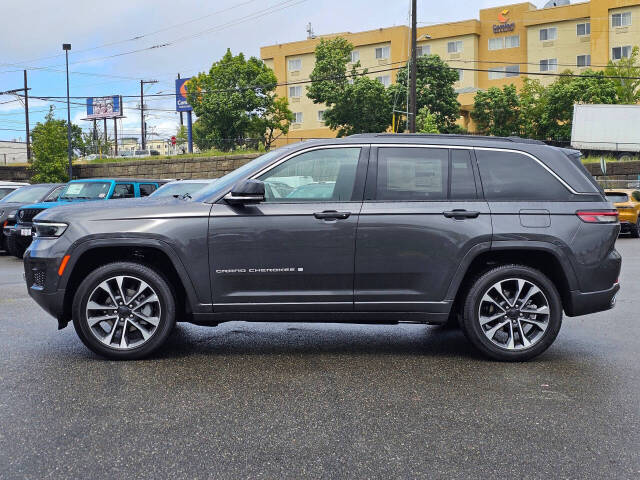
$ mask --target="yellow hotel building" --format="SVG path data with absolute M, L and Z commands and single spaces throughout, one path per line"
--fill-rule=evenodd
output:
M 418 55 L 437 54 L 452 67 L 459 70 L 459 80 L 455 85 L 461 107 L 460 124 L 472 129 L 469 113 L 472 108 L 475 92 L 494 86 L 513 84 L 520 88 L 525 73 L 547 84 L 557 78 L 551 75 L 531 75 L 539 72 L 552 74 L 568 69 L 578 72 L 586 68 L 601 69 L 609 60 L 629 56 L 634 45 L 640 45 L 640 0 L 596 0 L 569 4 L 568 0 L 549 1 L 545 8 L 538 8 L 530 3 L 521 3 L 480 10 L 478 19 L 420 27 L 418 31 Z M 407 25 L 361 32 L 324 35 L 301 41 L 261 47 L 261 56 L 267 66 L 273 69 L 280 83 L 307 81 L 314 66 L 314 51 L 321 38 L 344 37 L 355 46 L 351 58 L 369 70 L 369 75 L 387 85 L 395 80 L 397 68 L 408 61 L 410 45 L 410 29 Z M 287 97 L 295 119 L 289 133 L 290 138 L 334 137 L 335 132 L 326 127 L 322 120 L 323 106 L 314 104 L 306 95 L 306 84 L 278 86 L 278 95 Z

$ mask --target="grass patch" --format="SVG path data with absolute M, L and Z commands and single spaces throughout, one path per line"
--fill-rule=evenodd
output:
M 610 163 L 614 163 L 634 161 L 640 161 L 640 158 L 635 156 L 626 156 L 622 158 L 616 158 L 612 156 L 603 156 L 608 165 Z M 599 164 L 601 160 L 601 156 L 590 156 L 582 158 L 582 164 Z

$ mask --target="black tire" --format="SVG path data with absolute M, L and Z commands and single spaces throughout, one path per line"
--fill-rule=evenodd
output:
M 630 225 L 630 234 L 632 238 L 640 238 L 640 220 L 638 223 Z
M 72 308 L 73 316 L 73 324 L 77 334 L 85 345 L 96 354 L 114 360 L 137 360 L 149 355 L 163 344 L 175 326 L 176 318 L 176 307 L 175 297 L 170 284 L 161 274 L 150 268 L 141 264 L 129 262 L 115 262 L 98 268 L 88 275 L 80 285 L 75 294 Z M 131 276 L 144 281 L 153 289 L 158 298 L 161 309 L 160 320 L 153 334 L 140 346 L 125 350 L 110 347 L 98 340 L 91 330 L 87 322 L 86 308 L 91 294 L 101 283 L 116 276 Z
M 465 300 L 463 321 L 461 326 L 466 337 L 481 353 L 494 360 L 515 362 L 528 360 L 541 354 L 553 343 L 559 332 L 562 322 L 562 305 L 560 296 L 554 284 L 541 272 L 532 268 L 520 265 L 511 264 L 497 267 L 481 275 L 473 282 Z M 497 346 L 485 335 L 485 331 L 481 325 L 479 315 L 480 303 L 485 293 L 496 283 L 508 279 L 522 279 L 538 287 L 547 299 L 549 311 L 547 327 L 538 340 L 529 347 L 516 350 L 511 350 Z

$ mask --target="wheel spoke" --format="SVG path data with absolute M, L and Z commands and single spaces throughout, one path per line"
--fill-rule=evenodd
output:
M 158 325 L 160 318 L 158 317 L 150 317 L 142 314 L 138 312 L 132 312 L 134 316 L 135 316 L 149 323 L 155 327 Z
M 546 330 L 547 324 L 543 322 L 537 320 L 533 320 L 525 318 L 521 318 L 520 321 L 534 325 L 543 331 Z
M 518 329 L 520 337 L 522 343 L 525 348 L 530 347 L 531 343 L 527 338 L 524 333 L 520 320 L 518 320 Z
M 524 307 L 531 298 L 534 295 L 541 292 L 541 290 L 537 287 L 535 285 L 531 285 L 531 287 L 529 290 L 527 294 L 522 301 L 521 304 Z
M 123 303 L 127 303 L 125 295 L 123 289 L 122 285 L 125 277 L 121 276 L 117 276 L 119 277 L 116 277 L 116 282 L 118 286 L 120 297 Z
M 534 308 L 522 308 L 519 310 L 523 313 L 540 314 L 548 314 L 549 310 L 548 306 L 545 305 L 538 308 L 532 309 Z
M 513 303 L 510 305 L 514 306 L 516 305 L 526 283 L 528 283 L 521 279 L 517 279 L 518 287 L 518 289 L 515 295 Z
M 491 297 L 490 297 L 487 292 L 483 297 L 481 303 L 484 302 L 488 302 L 499 308 L 501 311 L 506 313 L 506 309 L 503 307 Z
M 158 297 L 155 294 L 147 298 L 142 302 L 138 305 L 133 308 L 134 311 L 139 309 L 145 305 L 146 305 L 152 302 L 157 302 L 159 301 Z
M 513 326 L 512 322 L 508 322 L 509 328 L 509 338 L 507 344 L 507 348 L 512 350 L 515 346 L 515 340 Z
M 126 340 L 127 327 L 128 323 L 128 319 L 124 319 L 124 324 L 122 328 L 122 333 L 121 337 L 120 344 L 119 343 L 120 348 L 127 348 L 128 346 Z
M 118 303 L 115 298 L 108 283 L 108 281 L 104 281 L 97 287 L 99 288 L 106 292 L 109 296 L 113 303 L 114 307 L 118 307 Z
M 112 326 L 112 328 L 110 332 L 109 332 L 103 342 L 110 346 L 114 336 L 114 335 L 119 324 L 120 323 L 116 320 L 115 320 Z
M 488 317 L 486 316 L 480 316 L 480 322 L 481 326 L 483 326 L 502 317 L 506 316 L 505 315 L 504 311 Z
M 87 309 L 90 310 L 113 310 L 115 307 L 112 306 L 99 304 L 94 301 L 89 301 L 87 304 Z
M 137 291 L 129 301 L 128 304 L 130 304 L 136 300 L 140 294 L 148 288 L 149 288 L 149 285 L 145 282 L 141 280 L 139 280 L 139 286 Z
M 128 319 L 129 323 L 135 327 L 141 334 L 142 335 L 144 340 L 146 340 L 152 335 L 135 320 L 130 318 L 131 319 Z
M 511 302 L 509 302 L 505 296 L 502 291 L 502 282 L 496 286 L 495 284 L 493 287 L 494 290 L 499 294 L 501 298 L 505 301 L 506 305 L 511 306 Z
M 484 332 L 487 337 L 491 339 L 493 339 L 494 336 L 496 332 L 505 326 L 505 325 L 510 324 L 510 320 L 506 320 L 506 321 L 499 323 L 495 326 Z
M 99 316 L 93 317 L 88 318 L 88 322 L 90 327 L 94 327 L 97 324 L 104 321 L 109 320 L 117 320 L 117 315 L 107 315 L 103 316 Z

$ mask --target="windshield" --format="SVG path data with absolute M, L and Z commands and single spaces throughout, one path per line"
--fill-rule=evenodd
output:
M 47 185 L 38 186 L 24 187 L 13 191 L 13 192 L 2 199 L 2 202 L 31 203 L 39 202 L 51 189 L 51 186 Z
M 610 192 L 612 193 L 606 193 L 606 199 L 611 202 L 614 203 L 621 203 L 628 202 L 629 198 L 627 194 L 623 193 Z
M 227 190 L 241 179 L 259 170 L 287 151 L 294 148 L 300 144 L 295 144 L 290 146 L 286 146 L 269 152 L 253 160 L 224 176 L 220 178 L 210 186 L 201 190 L 193 197 L 195 201 L 206 201 L 215 197 Z
M 11 187 L 0 187 L 0 199 L 2 199 L 9 194 L 15 190 L 15 188 Z
M 161 197 L 182 196 L 186 194 L 192 195 L 199 190 L 209 185 L 210 182 L 204 182 L 200 183 L 196 182 L 180 182 L 165 185 L 151 194 L 150 197 Z
M 73 200 L 78 199 L 82 200 L 95 199 L 105 199 L 107 196 L 111 187 L 111 183 L 107 182 L 75 182 L 67 185 L 67 186 L 61 194 L 59 199 L 64 200 Z

